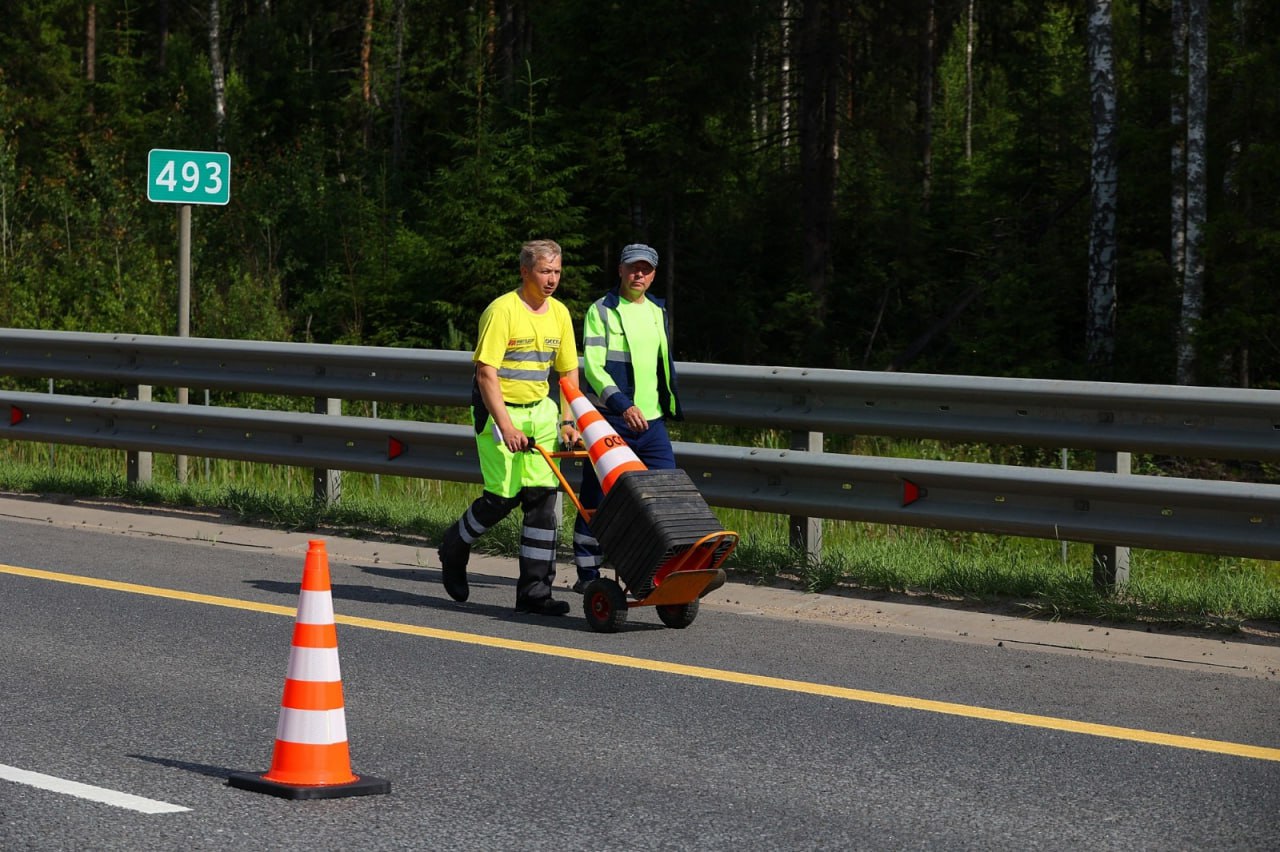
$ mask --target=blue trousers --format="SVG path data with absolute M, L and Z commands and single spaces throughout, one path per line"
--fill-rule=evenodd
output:
M 605 418 L 646 467 L 653 470 L 672 469 L 676 467 L 673 450 L 663 419 L 650 420 L 648 430 L 638 434 L 627 426 L 620 416 L 604 413 Z M 575 524 L 573 540 L 575 565 L 579 580 L 589 581 L 599 576 L 603 558 L 599 544 L 580 514 Z M 583 466 L 582 482 L 579 491 L 579 499 L 584 509 L 593 510 L 598 507 L 602 497 L 602 489 L 594 469 L 589 460 Z

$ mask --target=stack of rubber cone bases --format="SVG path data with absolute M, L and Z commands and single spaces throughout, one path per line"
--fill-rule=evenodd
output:
M 614 570 L 636 597 L 644 596 L 674 570 L 686 564 L 682 554 L 706 536 L 724 530 L 693 482 L 683 470 L 649 470 L 591 403 L 576 388 L 562 379 L 559 386 L 577 421 L 604 496 L 588 522 Z
M 233 773 L 227 782 L 232 786 L 292 799 L 332 798 L 389 793 L 390 781 L 353 774 L 351 770 L 327 553 L 324 540 L 311 540 L 306 559 L 271 768 L 265 774 Z
M 577 421 L 579 431 L 601 486 L 602 493 L 607 494 L 620 476 L 626 472 L 648 470 L 631 449 L 606 420 L 576 387 L 561 378 L 560 383 L 561 392 L 570 404 L 570 408 Z

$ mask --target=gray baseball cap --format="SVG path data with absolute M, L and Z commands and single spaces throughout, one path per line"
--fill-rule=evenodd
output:
M 620 261 L 623 264 L 628 264 L 640 261 L 645 261 L 655 268 L 658 266 L 658 252 L 653 248 L 644 244 L 629 244 L 623 248 Z

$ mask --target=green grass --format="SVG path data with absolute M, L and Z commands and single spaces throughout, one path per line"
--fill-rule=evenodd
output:
M 785 517 L 716 508 L 723 527 L 741 533 L 740 545 L 727 566 L 737 580 L 793 584 L 809 591 L 908 596 L 914 600 L 1022 613 L 1032 617 L 1152 623 L 1233 631 L 1250 621 L 1280 622 L 1280 563 L 1133 549 L 1129 584 L 1117 594 L 1101 594 L 1092 587 L 1092 546 L 1020 538 L 835 521 L 823 522 L 823 558 L 814 560 L 788 546 Z M 124 452 L 6 441 L 0 444 L 0 490 L 106 498 L 142 504 L 213 508 L 228 511 L 243 522 L 296 530 L 326 530 L 350 536 L 433 543 L 479 492 L 475 485 L 345 472 L 340 504 L 326 508 L 311 500 L 311 470 L 242 462 L 189 458 L 187 483 L 177 483 L 173 456 L 155 455 L 152 484 L 131 487 L 124 479 Z M 512 557 L 519 547 L 518 511 L 481 539 L 481 550 Z M 567 500 L 561 543 L 564 563 L 570 562 L 567 544 L 574 513 Z

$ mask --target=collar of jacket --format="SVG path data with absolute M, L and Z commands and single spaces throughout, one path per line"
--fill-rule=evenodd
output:
M 614 287 L 606 293 L 603 299 L 603 303 L 606 308 L 616 309 L 621 302 L 620 287 Z M 654 304 L 659 308 L 665 310 L 665 301 L 647 292 L 646 291 L 645 298 Z

